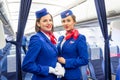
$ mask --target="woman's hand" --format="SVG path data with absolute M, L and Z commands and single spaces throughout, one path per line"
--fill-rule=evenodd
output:
M 62 64 L 65 64 L 65 59 L 62 57 L 58 57 L 58 62 Z

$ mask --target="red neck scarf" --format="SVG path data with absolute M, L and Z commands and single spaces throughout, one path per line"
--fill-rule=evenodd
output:
M 78 38 L 79 34 L 78 30 L 74 29 L 66 32 L 66 36 L 65 39 L 67 40 L 71 38 L 72 37 L 76 40 Z
M 56 39 L 53 33 L 52 32 L 48 32 L 44 31 L 43 32 L 50 37 L 50 41 L 54 44 L 58 43 L 56 41 Z

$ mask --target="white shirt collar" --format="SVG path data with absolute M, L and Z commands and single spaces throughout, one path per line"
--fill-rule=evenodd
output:
M 50 40 L 50 37 L 42 31 L 41 32 Z

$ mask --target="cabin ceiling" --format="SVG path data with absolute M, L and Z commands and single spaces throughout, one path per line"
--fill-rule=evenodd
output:
M 54 18 L 54 24 L 56 28 L 60 26 L 61 24 L 60 12 L 65 11 L 63 10 L 71 9 L 76 16 L 77 22 L 82 23 L 80 22 L 85 22 L 91 20 L 97 19 L 96 8 L 95 10 L 94 0 L 68 0 L 70 1 L 66 0 L 32 0 L 31 8 L 30 11 L 26 25 L 25 30 L 24 34 L 25 33 L 26 34 L 30 33 L 35 32 L 34 28 L 35 24 L 35 11 L 39 10 L 43 8 L 47 8 L 48 12 L 51 13 Z M 8 22 L 9 22 L 12 29 L 14 33 L 17 31 L 18 24 L 19 10 L 20 4 L 20 0 L 1 0 L 0 3 L 2 2 L 4 10 L 5 16 L 7 16 Z M 120 16 L 120 4 L 119 6 L 120 0 L 105 0 L 106 10 L 107 16 L 109 17 L 113 17 Z

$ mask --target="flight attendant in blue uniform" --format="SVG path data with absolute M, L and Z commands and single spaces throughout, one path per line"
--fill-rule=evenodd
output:
M 63 78 L 60 80 L 81 80 L 81 76 L 80 67 L 84 65 L 87 65 L 88 63 L 88 56 L 87 45 L 85 36 L 79 33 L 78 30 L 75 29 L 74 26 L 76 22 L 75 16 L 74 16 L 72 11 L 71 10 L 67 10 L 61 13 L 62 23 L 63 26 L 66 31 L 66 32 L 65 36 L 60 36 L 58 40 L 58 44 L 57 46 L 59 54 L 58 61 L 58 62 L 62 64 L 62 65 L 65 69 L 65 74 Z
M 23 71 L 28 72 L 33 74 L 32 80 L 57 80 L 57 75 L 59 75 L 58 71 L 55 70 L 57 60 L 58 56 L 58 52 L 56 46 L 55 47 L 56 42 L 55 38 L 53 34 L 53 19 L 51 15 L 47 12 L 46 8 L 44 8 L 41 10 L 36 12 L 36 24 L 35 28 L 36 30 L 36 34 L 35 34 L 30 38 L 30 42 L 28 48 L 28 50 L 25 57 L 23 61 L 22 68 Z

